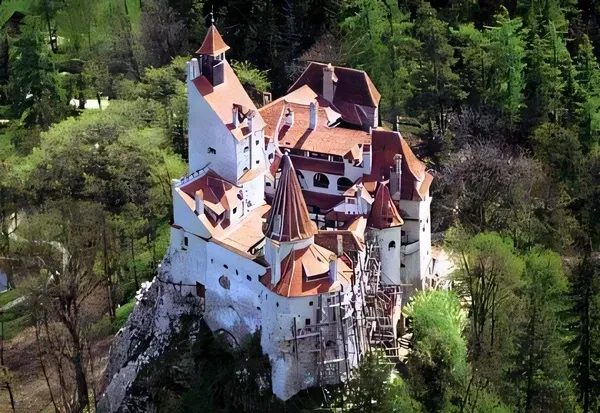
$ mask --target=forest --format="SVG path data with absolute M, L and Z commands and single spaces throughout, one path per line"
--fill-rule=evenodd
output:
M 234 354 L 226 353 L 209 338 L 201 340 L 186 353 L 196 369 L 172 379 L 170 366 L 157 366 L 150 384 L 162 390 L 156 400 L 162 412 L 300 411 L 373 412 L 591 412 L 600 411 L 600 43 L 600 0 L 0 0 L 0 273 L 5 274 L 8 291 L 0 294 L 0 411 L 92 412 L 105 380 L 102 372 L 111 338 L 125 322 L 134 305 L 136 291 L 155 274 L 168 245 L 171 210 L 171 179 L 183 176 L 187 168 L 187 109 L 185 63 L 199 46 L 212 19 L 231 49 L 227 56 L 245 88 L 259 105 L 264 91 L 280 97 L 312 60 L 365 70 L 381 93 L 381 126 L 400 131 L 435 176 L 432 192 L 432 233 L 454 260 L 453 291 L 422 291 L 404 311 L 411 317 L 413 335 L 409 359 L 395 370 L 374 355 L 365 359 L 352 379 L 325 395 L 305 394 L 284 404 L 234 373 L 244 366 L 259 377 L 268 369 L 254 339 Z

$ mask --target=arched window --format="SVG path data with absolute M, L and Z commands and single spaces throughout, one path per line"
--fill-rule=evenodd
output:
M 243 151 L 245 152 L 243 153 L 248 153 L 249 152 L 249 148 L 250 147 L 246 146 Z
M 349 189 L 349 188 L 353 186 L 353 182 L 349 179 L 345 177 L 340 177 L 337 181 L 337 187 L 338 191 L 345 191 Z
M 396 245 L 395 241 L 391 241 L 388 245 L 388 251 L 396 247 Z
M 299 182 L 302 189 L 305 189 L 303 184 L 305 181 L 304 182 L 304 177 L 302 173 L 298 170 L 296 170 L 296 172 L 297 178 Z
M 329 186 L 329 180 L 326 175 L 320 173 L 316 173 L 318 174 L 315 174 L 313 179 L 313 183 L 315 187 L 324 188 L 328 188 Z

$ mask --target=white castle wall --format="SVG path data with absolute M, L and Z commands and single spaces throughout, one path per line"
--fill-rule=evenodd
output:
M 203 168 L 209 164 L 212 170 L 229 182 L 237 182 L 236 140 L 215 112 L 204 98 L 198 91 L 191 81 L 188 81 L 189 127 L 189 167 L 190 173 Z M 216 153 L 209 153 L 209 148 L 215 149 Z
M 301 340 L 298 356 L 291 348 L 294 336 L 294 318 L 296 318 L 296 333 L 307 325 L 316 325 L 318 297 L 312 296 L 287 298 L 278 295 L 265 288 L 259 278 L 267 270 L 260 265 L 220 246 L 212 242 L 208 242 L 182 229 L 172 228 L 171 233 L 171 244 L 169 252 L 171 271 L 173 281 L 192 285 L 198 282 L 206 286 L 206 307 L 205 320 L 213 331 L 224 329 L 231 333 L 239 342 L 247 335 L 261 329 L 261 343 L 264 353 L 268 355 L 272 365 L 272 382 L 274 394 L 285 400 L 303 389 L 317 385 L 317 353 L 311 352 L 318 344 L 315 337 Z M 183 236 L 188 238 L 187 250 L 182 250 Z M 182 293 L 195 292 L 195 287 L 188 287 Z
M 398 285 L 404 282 L 401 278 L 401 227 L 397 227 L 380 230 L 375 230 L 380 252 L 380 262 L 381 279 L 384 284 Z

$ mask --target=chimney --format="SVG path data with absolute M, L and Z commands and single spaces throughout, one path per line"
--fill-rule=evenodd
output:
M 343 239 L 342 235 L 338 234 L 336 238 L 337 244 L 337 256 L 340 257 L 343 255 Z
M 325 67 L 323 69 L 323 97 L 326 101 L 331 102 L 333 101 L 335 90 L 335 85 L 337 81 L 337 78 L 334 72 L 334 69 L 330 63 Z
M 315 130 L 317 126 L 318 110 L 318 103 L 316 102 L 311 102 L 310 105 L 310 122 L 309 129 L 314 130 Z
M 237 105 L 233 105 L 232 118 L 232 123 L 234 128 L 237 128 L 239 125 L 239 117 L 238 112 L 239 114 L 239 109 Z
M 187 78 L 188 82 L 192 81 L 199 76 L 200 76 L 200 68 L 197 57 L 192 59 L 187 64 Z
M 250 131 L 250 132 L 254 132 L 253 126 L 255 114 L 257 113 L 253 110 L 249 110 L 248 115 L 247 113 L 248 127 Z
M 195 211 L 197 215 L 200 215 L 204 213 L 204 212 L 203 192 L 201 189 L 195 192 Z
M 335 283 L 338 279 L 338 258 L 334 255 L 336 254 L 332 254 L 330 257 L 329 270 L 332 283 Z
M 402 155 L 397 153 L 394 157 L 394 167 L 391 168 L 390 175 L 390 191 L 393 198 L 398 200 L 398 207 L 400 202 L 401 185 L 402 165 Z
M 285 116 L 285 120 L 284 125 L 290 127 L 292 127 L 294 123 L 294 112 L 292 108 L 288 108 Z

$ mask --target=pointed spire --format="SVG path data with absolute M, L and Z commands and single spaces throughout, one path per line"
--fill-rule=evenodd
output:
M 379 229 L 391 228 L 403 225 L 403 221 L 390 194 L 388 187 L 380 182 L 375 195 L 375 198 L 367 222 L 367 226 Z
M 285 153 L 281 159 L 282 171 L 279 179 L 266 226 L 265 236 L 273 240 L 284 242 L 298 241 L 310 238 L 318 232 L 316 225 L 310 219 L 308 211 L 296 173 L 289 156 Z
M 215 56 L 220 54 L 230 49 L 230 47 L 225 43 L 220 34 L 213 23 L 210 27 L 208 30 L 204 40 L 200 48 L 196 52 L 196 54 L 203 55 Z M 214 19 L 211 12 L 211 20 L 214 24 Z

